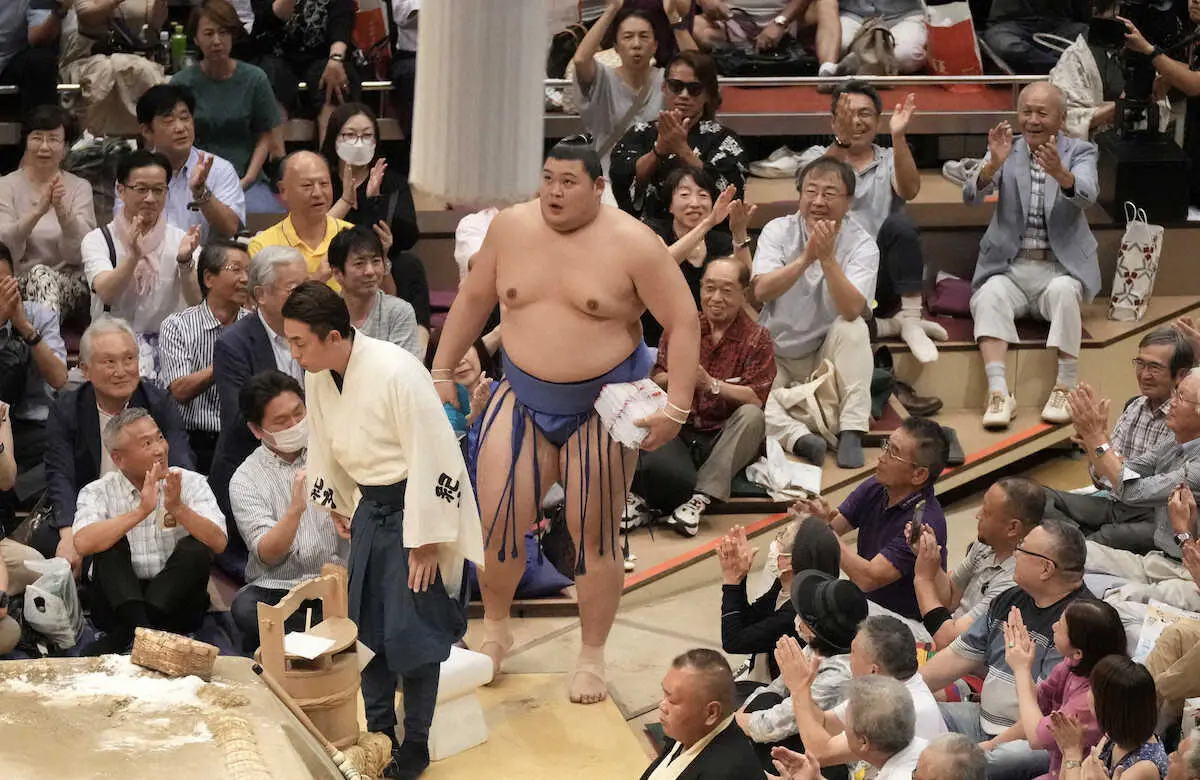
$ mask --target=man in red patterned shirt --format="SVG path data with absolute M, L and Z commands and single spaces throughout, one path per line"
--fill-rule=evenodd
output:
M 732 477 L 759 455 L 765 436 L 763 408 L 776 374 L 771 334 L 746 313 L 746 292 L 750 283 L 749 269 L 731 258 L 713 261 L 706 267 L 701 284 L 701 348 L 691 415 L 677 437 L 656 451 L 642 452 L 622 522 L 623 530 L 631 530 L 664 515 L 668 526 L 689 538 L 698 532 L 700 517 L 712 502 L 728 500 Z M 666 390 L 668 340 L 664 336 L 650 377 Z

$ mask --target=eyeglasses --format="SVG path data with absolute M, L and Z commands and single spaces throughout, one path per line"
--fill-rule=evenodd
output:
M 1027 549 L 1020 545 L 1015 548 L 1017 552 L 1018 552 L 1050 562 L 1053 565 L 1057 568 L 1061 568 L 1057 561 L 1047 556 Z
M 884 439 L 880 445 L 881 451 L 883 456 L 888 457 L 892 459 L 916 467 L 920 465 L 914 461 L 900 457 L 898 447 L 892 443 L 890 439 Z
M 167 186 L 155 187 L 148 187 L 144 185 L 121 185 L 127 190 L 132 191 L 135 195 L 143 200 L 150 196 L 156 199 L 165 198 L 168 192 Z
M 361 135 L 349 131 L 345 131 L 338 134 L 339 140 L 349 143 L 362 142 L 373 142 L 377 139 L 373 132 L 368 132 Z
M 65 138 L 57 135 L 46 135 L 39 133 L 34 133 L 29 135 L 28 140 L 29 144 L 35 146 L 46 145 L 52 147 L 59 147 L 65 145 Z
M 231 264 L 233 263 L 222 266 L 221 271 L 227 271 L 236 275 L 244 275 L 248 276 L 249 272 L 249 266 L 236 264 Z
M 807 198 L 814 200 L 819 197 L 826 201 L 833 201 L 847 196 L 846 194 L 832 189 L 819 189 L 815 187 L 805 187 L 801 192 Z
M 1145 361 L 1140 358 L 1133 358 L 1131 362 L 1136 372 L 1140 373 L 1144 372 L 1151 375 L 1160 375 L 1168 371 L 1168 367 L 1159 363 Z
M 1200 401 L 1191 399 L 1184 398 L 1177 388 L 1172 391 L 1171 398 L 1173 403 L 1183 403 L 1190 406 L 1194 409 L 1200 406 Z
M 687 82 L 669 77 L 666 81 L 668 87 L 674 94 L 682 94 L 685 90 L 689 96 L 696 97 L 700 95 L 706 90 L 702 82 L 694 81 Z

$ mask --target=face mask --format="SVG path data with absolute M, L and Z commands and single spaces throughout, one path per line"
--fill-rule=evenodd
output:
M 764 572 L 768 582 L 773 582 L 778 579 L 781 573 L 778 565 L 778 559 L 780 551 L 778 542 L 773 540 L 769 546 L 767 559 L 764 566 Z
M 307 446 L 308 431 L 307 422 L 307 416 L 291 427 L 278 432 L 268 432 L 272 446 L 278 451 L 289 454 L 299 452 Z
M 370 164 L 374 158 L 376 146 L 374 141 L 359 141 L 349 142 L 339 140 L 336 144 L 336 152 L 340 159 L 350 165 L 357 166 L 365 166 Z

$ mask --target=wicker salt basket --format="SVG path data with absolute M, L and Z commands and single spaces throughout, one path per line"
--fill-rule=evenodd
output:
M 194 675 L 206 681 L 210 680 L 219 651 L 215 646 L 172 633 L 140 627 L 135 630 L 135 639 L 130 659 L 133 664 L 154 670 L 172 677 L 182 677 Z

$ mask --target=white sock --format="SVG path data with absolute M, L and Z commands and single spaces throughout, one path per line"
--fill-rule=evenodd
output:
M 819 67 L 818 76 L 827 77 L 835 76 L 837 69 L 837 63 L 831 62 L 824 62 Z
M 994 392 L 998 392 L 1002 393 L 1007 397 L 1009 394 L 1006 378 L 1006 364 L 1003 362 L 990 362 L 985 364 L 985 372 L 987 377 L 989 393 Z
M 922 315 L 922 295 L 919 293 L 901 295 L 901 308 L 895 317 L 903 319 L 920 319 Z
M 1077 357 L 1058 357 L 1056 384 L 1064 386 L 1068 388 L 1074 388 L 1077 383 Z

